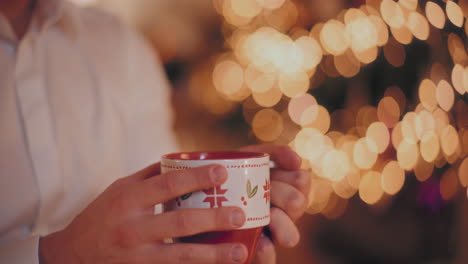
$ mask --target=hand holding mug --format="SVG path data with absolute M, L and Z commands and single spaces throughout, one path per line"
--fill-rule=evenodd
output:
M 235 207 L 224 207 L 209 209 L 186 209 L 154 215 L 154 205 L 166 202 L 188 193 L 220 186 L 227 180 L 227 171 L 223 166 L 212 165 L 161 174 L 158 163 L 132 175 L 117 181 L 110 186 L 87 207 L 64 229 L 42 238 L 39 245 L 42 264 L 69 263 L 98 263 L 102 264 L 113 263 L 244 263 L 247 257 L 247 248 L 240 243 L 202 244 L 181 243 L 167 244 L 162 241 L 166 238 L 183 237 L 205 232 L 235 229 L 244 225 L 246 219 L 242 210 Z

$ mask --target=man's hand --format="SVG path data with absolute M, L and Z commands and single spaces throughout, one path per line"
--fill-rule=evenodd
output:
M 269 264 L 276 263 L 275 245 L 282 247 L 294 247 L 299 241 L 300 238 L 299 231 L 293 222 L 303 215 L 307 205 L 307 198 L 310 187 L 310 176 L 308 172 L 300 169 L 301 161 L 299 156 L 287 146 L 269 145 L 258 145 L 241 148 L 244 151 L 248 151 L 269 153 L 272 160 L 276 163 L 278 167 L 271 170 L 271 200 L 272 204 L 271 213 L 271 221 L 269 226 L 273 242 L 265 234 L 260 238 L 255 263 L 260 264 Z
M 117 181 L 110 186 L 63 230 L 52 234 L 41 239 L 40 246 L 41 264 L 50 264 L 61 263 L 73 264 L 144 263 L 243 263 L 248 255 L 245 245 L 239 244 L 220 244 L 212 245 L 175 243 L 171 244 L 164 244 L 162 239 L 181 237 L 209 231 L 236 229 L 244 224 L 245 220 L 244 212 L 240 208 L 234 207 L 224 207 L 213 209 L 191 209 L 175 211 L 154 215 L 154 205 L 168 201 L 189 192 L 215 187 L 224 183 L 227 179 L 227 170 L 221 165 L 212 165 L 181 171 L 173 171 L 160 175 L 160 168 L 158 163 L 139 172 Z M 299 212 L 293 212 L 297 216 Z

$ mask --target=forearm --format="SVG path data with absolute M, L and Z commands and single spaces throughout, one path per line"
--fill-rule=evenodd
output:
M 57 264 L 62 263 L 73 264 L 77 264 L 82 263 L 74 253 L 72 244 L 74 242 L 65 230 L 62 230 L 41 238 L 39 242 L 39 264 Z

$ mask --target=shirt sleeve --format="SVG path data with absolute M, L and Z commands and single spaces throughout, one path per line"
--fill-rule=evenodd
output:
M 39 264 L 39 257 L 38 253 L 39 243 L 40 236 L 29 236 L 27 238 L 9 241 L 9 242 L 0 246 L 0 263 L 23 264 Z

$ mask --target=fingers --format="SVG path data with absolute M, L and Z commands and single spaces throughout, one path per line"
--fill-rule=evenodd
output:
M 132 189 L 128 195 L 134 198 L 136 203 L 143 207 L 150 207 L 156 204 L 162 203 L 175 198 L 184 194 L 214 187 L 223 184 L 227 179 L 227 172 L 226 168 L 220 165 L 210 165 L 191 169 L 173 171 L 154 177 L 152 177 L 138 184 Z
M 181 264 L 179 263 L 208 264 L 214 263 L 219 264 L 229 264 L 244 263 L 247 257 L 247 248 L 241 244 L 215 244 L 211 245 L 201 244 L 189 244 L 178 243 L 174 244 L 167 244 L 159 246 L 158 249 L 154 253 L 154 263 Z
M 271 216 L 270 229 L 274 242 L 279 246 L 288 248 L 293 247 L 299 243 L 300 237 L 299 232 L 296 226 L 293 222 L 288 216 L 285 212 L 278 208 L 271 208 Z
M 310 172 L 303 170 L 290 171 L 280 170 L 273 170 L 271 174 L 271 180 L 274 181 L 279 181 L 290 185 L 294 187 L 304 194 L 307 197 L 309 193 L 311 181 Z
M 262 144 L 264 145 L 259 145 L 247 146 L 240 149 L 243 151 L 261 152 L 270 154 L 272 160 L 276 162 L 282 168 L 288 170 L 298 170 L 301 165 L 301 158 L 288 146 L 284 145 Z
M 294 221 L 301 217 L 305 210 L 306 204 L 306 198 L 304 194 L 297 189 L 290 185 L 286 183 L 278 181 L 271 181 L 271 201 L 273 205 L 283 210 Z
M 276 255 L 275 248 L 271 240 L 266 236 L 262 234 L 262 235 L 259 240 L 256 253 L 255 260 L 254 264 L 275 264 L 276 262 Z
M 124 247 L 131 248 L 143 244 L 150 243 L 162 240 L 166 238 L 173 238 L 187 236 L 210 231 L 232 230 L 241 227 L 245 221 L 245 215 L 242 209 L 235 207 L 223 207 L 211 209 L 188 209 L 180 210 L 154 215 L 148 215 L 134 219 L 120 226 L 117 231 L 118 236 L 117 239 L 119 244 Z

